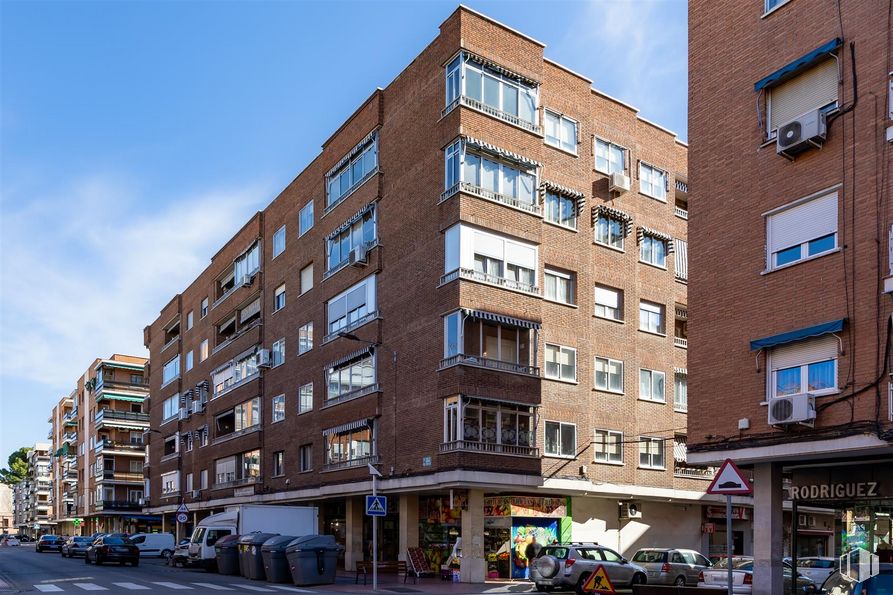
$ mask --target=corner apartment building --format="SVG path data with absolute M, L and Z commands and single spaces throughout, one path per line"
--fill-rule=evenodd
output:
M 48 436 L 51 441 L 52 501 L 52 516 L 55 526 L 53 530 L 59 534 L 71 535 L 80 533 L 72 521 L 78 516 L 76 504 L 78 482 L 77 463 L 78 411 L 74 406 L 76 394 L 74 390 L 70 395 L 64 396 L 53 408 L 48 420 L 51 429 Z
M 878 1 L 823 3 L 799 0 L 699 1 L 690 2 L 690 119 L 692 204 L 691 233 L 691 405 L 689 413 L 689 458 L 704 465 L 730 458 L 753 469 L 755 494 L 755 593 L 781 593 L 783 554 L 801 555 L 817 535 L 796 511 L 806 505 L 835 509 L 838 514 L 833 534 L 823 542 L 841 552 L 860 547 L 873 552 L 890 541 L 893 507 L 893 409 L 890 357 L 893 268 L 891 191 L 893 187 L 893 93 L 889 3 Z M 783 523 L 781 502 L 791 498 L 797 523 Z M 728 34 L 728 23 L 735 23 L 735 35 Z
M 14 521 L 19 533 L 31 536 L 36 536 L 50 531 L 51 523 L 51 507 L 52 479 L 50 465 L 49 443 L 36 443 L 27 454 L 28 468 L 26 477 L 13 487 L 13 509 Z
M 529 539 L 594 539 L 626 552 L 644 544 L 702 546 L 707 470 L 686 463 L 687 232 L 687 148 L 673 133 L 638 116 L 636 109 L 592 88 L 592 81 L 544 57 L 544 44 L 461 6 L 440 26 L 440 34 L 387 88 L 376 90 L 323 145 L 322 151 L 270 205 L 250 219 L 217 253 L 200 276 L 168 302 L 143 335 L 152 360 L 148 511 L 163 514 L 166 530 L 182 502 L 193 514 L 177 531 L 185 535 L 200 518 L 235 502 L 312 503 L 321 507 L 321 532 L 334 534 L 346 545 L 345 567 L 362 558 L 371 532 L 361 496 L 370 492 L 369 463 L 380 469 L 379 491 L 389 496 L 388 514 L 381 526 L 384 559 L 402 557 L 408 546 L 421 546 L 435 565 L 447 556 L 458 535 L 465 536 L 463 581 L 523 574 L 523 544 Z

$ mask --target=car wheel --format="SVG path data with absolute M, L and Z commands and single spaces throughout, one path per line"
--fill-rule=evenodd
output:
M 559 572 L 559 562 L 554 556 L 548 555 L 544 555 L 534 560 L 533 565 L 537 572 L 544 578 L 552 578 Z
M 680 575 L 674 582 L 674 585 L 679 586 L 685 586 L 686 582 L 686 581 L 685 577 Z
M 634 574 L 631 582 L 631 586 L 636 585 L 646 584 L 646 580 L 647 580 L 645 575 L 641 573 Z
M 39 547 L 36 548 L 36 553 L 42 553 L 42 549 Z
M 169 559 L 172 555 L 173 553 L 170 549 L 165 549 L 161 551 L 161 557 L 165 559 Z

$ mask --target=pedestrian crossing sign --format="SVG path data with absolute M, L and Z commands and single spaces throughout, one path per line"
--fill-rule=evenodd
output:
M 615 590 L 607 575 L 607 574 L 603 565 L 599 565 L 593 573 L 592 572 L 583 586 L 582 591 L 588 593 L 593 593 L 614 594 Z
M 386 496 L 376 496 L 366 495 L 366 516 L 386 516 L 387 512 L 387 500 Z

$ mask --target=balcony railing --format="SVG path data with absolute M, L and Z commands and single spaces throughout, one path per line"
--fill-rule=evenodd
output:
M 211 489 L 220 489 L 240 487 L 262 483 L 262 479 L 259 475 L 255 477 L 251 477 L 231 480 L 213 484 Z
M 443 202 L 455 194 L 461 191 L 484 199 L 499 203 L 539 216 L 542 214 L 542 208 L 535 200 L 532 202 L 527 202 L 466 182 L 458 182 L 442 193 L 439 202 Z
M 674 214 L 678 217 L 687 220 L 688 218 L 688 212 L 687 210 L 680 207 L 674 207 Z
M 440 286 L 459 278 L 485 283 L 513 290 L 535 295 L 539 295 L 539 288 L 535 286 L 513 280 L 475 271 L 474 269 L 460 268 L 442 276 L 440 280 Z
M 457 355 L 447 358 L 441 360 L 439 369 L 443 369 L 457 365 L 466 365 L 533 376 L 540 376 L 540 370 L 537 366 L 533 366 L 516 363 L 497 360 L 475 356 L 471 356 L 462 354 Z
M 75 409 L 68 411 L 62 418 L 63 423 L 67 425 L 70 424 L 77 424 L 77 417 L 78 411 Z
M 713 467 L 708 467 L 702 468 L 685 466 L 677 464 L 674 469 L 674 476 L 682 478 L 706 480 L 712 480 L 717 470 Z
M 679 337 L 675 337 L 674 335 L 674 346 L 682 348 L 687 349 L 687 339 L 685 338 Z
M 333 340 L 339 336 L 339 333 L 348 333 L 378 317 L 378 310 L 370 312 L 366 315 L 330 333 L 323 338 L 323 343 L 327 343 Z
M 177 335 L 173 337 L 170 340 L 164 344 L 161 350 L 162 352 L 179 341 L 181 336 Z
M 130 472 L 104 469 L 102 473 L 102 479 L 117 481 L 138 482 L 142 482 L 145 480 L 143 473 Z
M 537 134 L 541 134 L 541 127 L 534 123 L 529 122 L 516 116 L 489 106 L 476 99 L 463 95 L 458 97 L 445 107 L 442 111 L 442 117 L 445 116 L 458 106 L 462 105 L 481 112 L 510 123 L 514 125 Z
M 688 193 L 688 186 L 687 182 L 684 181 L 677 178 L 675 182 L 675 186 L 677 191 L 684 193 Z
M 457 452 L 461 451 L 470 452 L 477 452 L 503 454 L 530 457 L 539 457 L 539 449 L 535 447 L 529 446 L 509 445 L 461 440 L 439 444 L 439 449 L 441 453 Z
M 321 471 L 334 471 L 358 467 L 364 467 L 368 464 L 376 464 L 380 463 L 380 455 L 370 455 L 368 456 L 358 457 L 350 459 L 338 461 L 331 461 L 323 465 Z
M 140 412 L 117 411 L 106 409 L 99 410 L 95 417 L 95 422 L 97 426 L 105 421 L 124 421 L 134 423 L 144 424 L 149 424 L 149 414 Z
M 139 384 L 127 382 L 109 381 L 105 381 L 93 388 L 97 400 L 100 400 L 105 392 L 118 391 L 125 391 L 139 393 L 147 397 L 149 392 L 149 387 L 145 384 Z
M 94 448 L 97 454 L 106 450 L 113 450 L 130 451 L 134 454 L 139 455 L 143 454 L 145 447 L 142 441 L 133 442 L 128 442 L 108 440 L 103 440 L 98 442 Z
M 122 500 L 101 500 L 96 502 L 94 506 L 98 510 L 116 510 L 135 511 L 142 510 L 141 505 L 137 502 Z
M 75 431 L 70 431 L 72 432 L 67 432 L 63 434 L 63 442 L 76 442 L 77 440 L 77 432 Z
M 379 385 L 376 383 L 371 385 L 363 387 L 344 393 L 332 398 L 327 398 L 322 407 L 326 407 L 358 398 L 370 394 L 380 391 Z

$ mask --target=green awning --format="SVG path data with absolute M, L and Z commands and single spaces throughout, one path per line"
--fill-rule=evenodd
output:
M 104 398 L 115 400 L 119 400 L 131 402 L 143 402 L 146 397 L 142 396 L 136 396 L 119 393 L 108 391 L 103 391 L 97 396 L 97 400 Z

